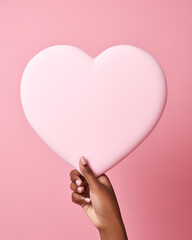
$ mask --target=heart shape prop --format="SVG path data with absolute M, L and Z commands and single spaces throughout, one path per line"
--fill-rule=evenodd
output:
M 79 158 L 83 155 L 88 159 L 89 164 L 96 176 L 100 175 L 116 165 L 119 161 L 123 159 L 143 141 L 155 127 L 161 116 L 166 102 L 166 82 L 164 74 L 160 66 L 157 62 L 151 55 L 140 49 L 129 45 L 118 45 L 109 48 L 95 58 L 93 58 L 78 48 L 70 45 L 56 45 L 48 48 L 40 52 L 29 62 L 24 71 L 21 83 L 21 100 L 24 112 L 27 119 L 31 126 L 46 144 L 63 159 L 79 171 Z

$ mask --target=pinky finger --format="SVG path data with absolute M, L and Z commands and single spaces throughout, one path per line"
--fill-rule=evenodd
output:
M 76 204 L 81 205 L 81 206 L 91 202 L 90 198 L 86 198 L 81 194 L 74 192 L 72 194 L 72 202 L 74 202 Z

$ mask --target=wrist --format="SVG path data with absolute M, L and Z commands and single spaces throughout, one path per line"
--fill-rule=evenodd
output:
M 102 227 L 98 228 L 101 239 L 102 240 L 128 240 L 125 227 L 123 223 L 122 219 L 116 219 L 116 220 L 109 223 L 104 227 Z

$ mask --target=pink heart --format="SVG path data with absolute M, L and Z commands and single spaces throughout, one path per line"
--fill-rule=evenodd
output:
M 166 102 L 166 83 L 164 74 L 160 66 L 153 57 L 141 49 L 127 45 L 118 45 L 109 48 L 95 58 L 93 58 L 78 48 L 70 45 L 59 45 L 50 47 L 42 51 L 32 58 L 25 69 L 22 77 L 21 86 L 21 99 L 24 112 L 27 119 L 32 127 L 36 132 L 48 146 L 73 167 L 79 170 L 79 159 L 83 154 L 88 160 L 90 165 L 96 176 L 100 175 L 116 165 L 119 161 L 123 159 L 143 141 L 155 127 L 161 116 Z

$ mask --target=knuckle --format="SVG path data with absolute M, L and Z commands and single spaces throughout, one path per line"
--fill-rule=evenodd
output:
M 75 193 L 74 191 L 71 195 L 72 202 L 76 202 L 75 197 Z
M 74 174 L 74 171 L 73 169 L 70 173 L 70 174 L 71 179 Z
M 78 179 L 79 174 L 77 170 L 72 170 L 70 174 L 71 180 L 74 181 Z
M 72 175 L 77 174 L 78 173 L 76 169 L 74 169 L 69 173 Z

